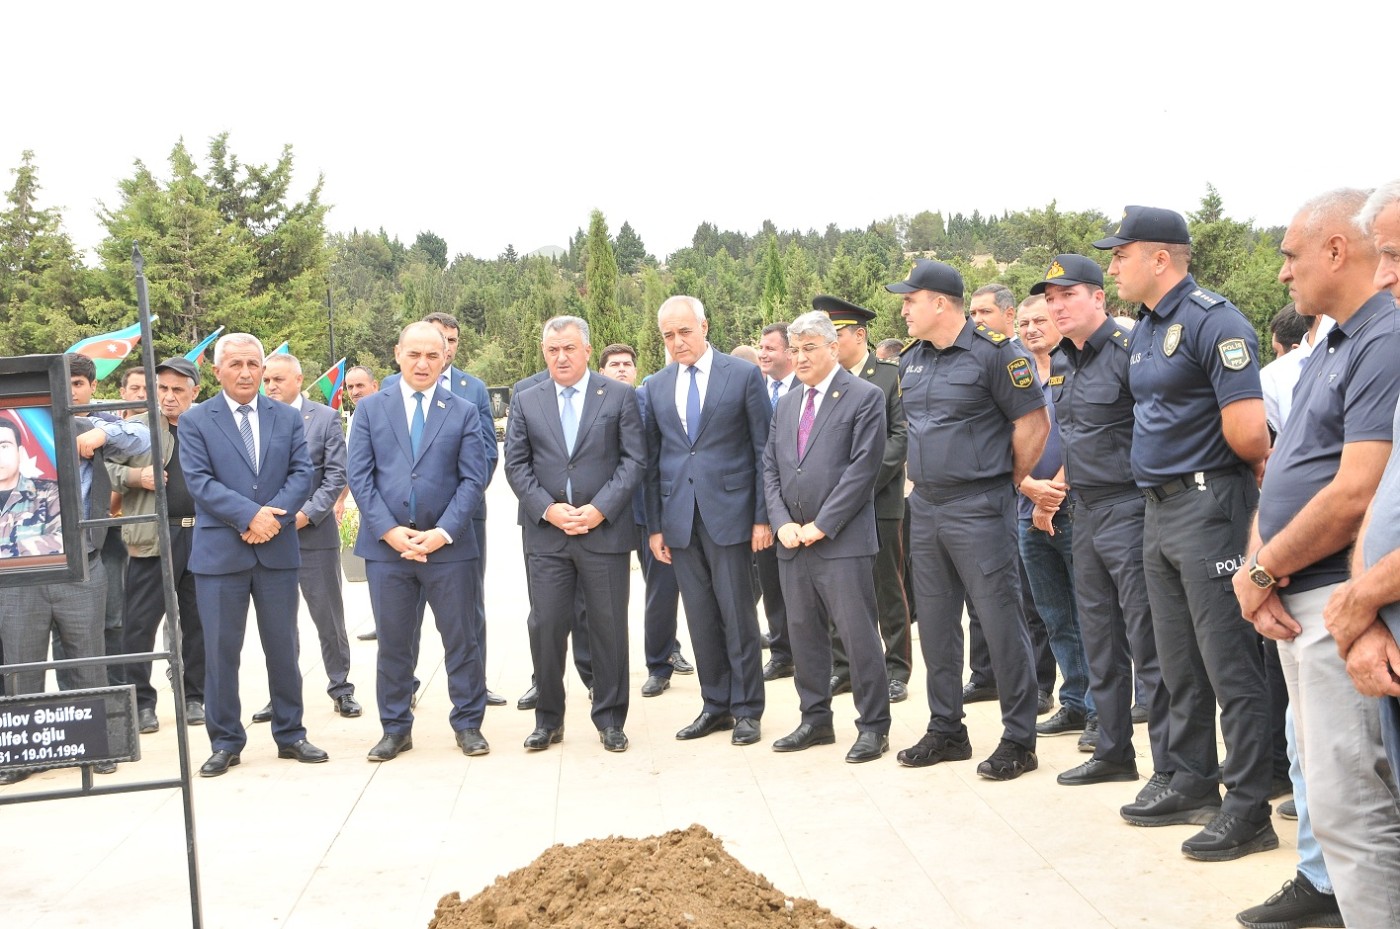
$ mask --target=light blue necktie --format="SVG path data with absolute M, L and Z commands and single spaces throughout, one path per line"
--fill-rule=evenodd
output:
M 258 469 L 256 446 L 249 417 L 253 407 L 247 404 L 243 404 L 236 409 L 241 415 L 239 426 L 239 431 L 245 445 L 249 460 L 255 474 Z
M 688 369 L 691 377 L 686 400 L 686 429 L 689 442 L 693 445 L 700 429 L 700 410 L 701 406 L 698 385 L 698 367 L 692 364 Z
M 562 399 L 560 415 L 562 429 L 567 453 L 572 456 L 577 436 L 578 424 L 577 417 L 572 402 L 572 398 L 578 391 L 573 387 L 565 387 L 560 392 Z M 566 480 L 566 497 L 572 505 L 571 478 Z
M 410 428 L 410 438 L 412 453 L 416 462 L 421 444 L 425 422 L 425 416 L 423 404 L 424 396 L 423 392 L 414 392 L 411 396 L 415 399 L 416 405 Z M 416 528 L 416 488 L 411 486 L 409 503 L 410 509 L 410 521 Z
M 411 450 L 416 460 L 421 444 L 425 422 L 425 416 L 423 404 L 424 396 L 423 392 L 414 392 L 412 396 L 416 402 L 416 408 L 411 421 L 410 432 Z
M 771 384 L 771 394 L 770 407 L 775 409 L 779 398 L 780 382 L 774 379 Z

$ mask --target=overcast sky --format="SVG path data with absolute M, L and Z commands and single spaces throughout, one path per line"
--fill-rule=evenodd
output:
M 117 185 L 139 159 L 164 178 L 170 149 L 181 136 L 203 165 L 209 137 L 228 130 L 231 150 L 245 163 L 271 162 L 291 143 L 301 192 L 322 172 L 331 231 L 382 228 L 410 244 L 422 229 L 444 236 L 451 252 L 492 258 L 511 243 L 520 251 L 566 242 L 598 207 L 614 232 L 627 219 L 659 257 L 687 245 L 700 221 L 752 234 L 766 218 L 782 229 L 866 226 L 872 219 L 924 210 L 996 212 L 1057 204 L 1064 210 L 1097 209 L 1116 217 L 1127 202 L 1195 210 L 1208 181 L 1218 187 L 1230 216 L 1284 225 L 1302 199 L 1339 185 L 1372 186 L 1399 176 L 1394 4 L 1337 2 L 1293 8 L 1219 2 L 995 3 L 652 3 L 173 3 L 23 3 L 4 10 L 6 103 L 0 118 L 0 167 L 13 168 L 26 148 L 35 151 L 45 206 L 59 206 L 76 245 L 90 252 L 103 235 L 96 205 L 119 203 Z

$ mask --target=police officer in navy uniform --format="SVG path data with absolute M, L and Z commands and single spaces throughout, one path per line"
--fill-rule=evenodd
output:
M 1169 745 L 1176 766 L 1169 786 L 1122 808 L 1123 818 L 1136 825 L 1199 824 L 1206 828 L 1182 844 L 1183 854 L 1201 860 L 1227 860 L 1278 846 L 1270 821 L 1271 758 L 1268 701 L 1260 648 L 1254 630 L 1238 620 L 1240 609 L 1231 583 L 1243 554 L 1269 443 L 1257 363 L 1257 337 L 1248 319 L 1222 296 L 1201 289 L 1189 273 L 1190 241 L 1185 218 L 1170 210 L 1129 205 L 1115 234 L 1093 244 L 1113 253 L 1109 268 L 1123 300 L 1143 305 L 1129 344 L 1129 384 L 1136 405 L 1131 461 L 1134 478 L 1145 494 L 1144 565 L 1162 675 L 1170 696 Z M 1226 750 L 1223 803 L 1219 794 L 1215 713 L 1218 700 Z
M 897 363 L 879 361 L 868 345 L 868 327 L 876 312 L 824 293 L 812 299 L 812 308 L 826 313 L 837 330 L 838 363 L 856 376 L 875 384 L 884 392 L 886 416 L 886 445 L 874 495 L 879 551 L 875 557 L 874 576 L 877 615 L 883 644 L 890 702 L 907 700 L 911 668 L 911 642 L 909 609 L 904 588 L 904 547 L 901 527 L 905 512 L 904 479 L 908 429 L 899 392 L 899 371 Z M 832 624 L 832 693 L 840 693 L 850 690 L 850 665 L 846 649 Z
M 962 275 L 946 264 L 920 258 L 906 280 L 886 285 L 888 291 L 904 295 L 902 312 L 914 341 L 901 357 L 901 392 L 908 423 L 908 475 L 916 487 L 910 503 L 912 572 L 931 715 L 925 737 L 896 756 L 902 765 L 917 767 L 970 758 L 972 749 L 962 718 L 963 610 L 965 595 L 981 614 L 998 684 L 1004 732 L 996 750 L 976 768 L 979 775 L 998 780 L 1010 780 L 1037 767 L 1035 726 L 1038 694 L 1018 575 L 1015 489 L 1041 455 L 1050 426 L 1031 358 L 1007 338 L 965 318 Z
M 1149 714 L 1148 732 L 1154 772 L 1142 794 L 1153 795 L 1168 787 L 1174 767 L 1168 751 L 1168 695 L 1162 683 L 1143 566 L 1143 531 L 1146 500 L 1133 479 L 1130 457 L 1134 422 L 1133 399 L 1129 386 L 1129 332 L 1106 313 L 1102 270 L 1097 262 L 1080 255 L 1064 254 L 1054 257 L 1042 281 L 1031 286 L 1031 294 L 1044 294 L 1050 315 L 1064 338 L 1052 363 L 1050 385 L 1064 456 L 1062 481 L 1068 485 L 1068 503 L 1072 507 L 1074 583 L 1083 643 L 1089 667 L 1090 688 L 1099 717 L 1099 739 L 1091 760 L 1058 776 L 1059 784 L 1074 785 L 1137 780 L 1138 773 L 1132 737 L 1133 667 L 1144 687 Z M 1033 520 L 1047 531 L 1057 507 L 1038 505 Z

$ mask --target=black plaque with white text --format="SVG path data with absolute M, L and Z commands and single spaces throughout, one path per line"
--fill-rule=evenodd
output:
M 34 771 L 107 762 L 128 762 L 140 759 L 133 686 L 122 686 L 53 693 L 0 697 L 0 770 Z

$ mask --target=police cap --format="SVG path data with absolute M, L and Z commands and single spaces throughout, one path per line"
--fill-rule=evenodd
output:
M 171 371 L 189 378 L 198 384 L 200 380 L 198 369 L 192 362 L 185 358 L 177 356 L 164 361 L 154 367 L 157 374 L 163 371 Z
M 1190 236 L 1186 221 L 1182 215 L 1174 211 L 1162 208 L 1128 205 L 1125 209 L 1118 228 L 1113 235 L 1093 243 L 1094 248 L 1104 250 L 1137 241 L 1157 242 L 1169 244 L 1190 244 Z
M 1088 257 L 1075 254 L 1062 254 L 1055 257 L 1046 272 L 1043 280 L 1031 286 L 1029 293 L 1033 295 L 1042 294 L 1048 285 L 1069 286 L 1084 284 L 1096 289 L 1103 289 L 1103 273 L 1098 263 Z
M 927 259 L 916 259 L 913 267 L 905 280 L 885 285 L 887 291 L 902 294 L 925 290 L 952 296 L 963 300 L 965 286 L 962 276 L 955 268 L 938 261 Z
M 875 318 L 875 312 L 831 295 L 819 294 L 812 299 L 813 309 L 827 314 L 834 326 L 838 329 L 848 326 L 868 327 L 869 322 Z

